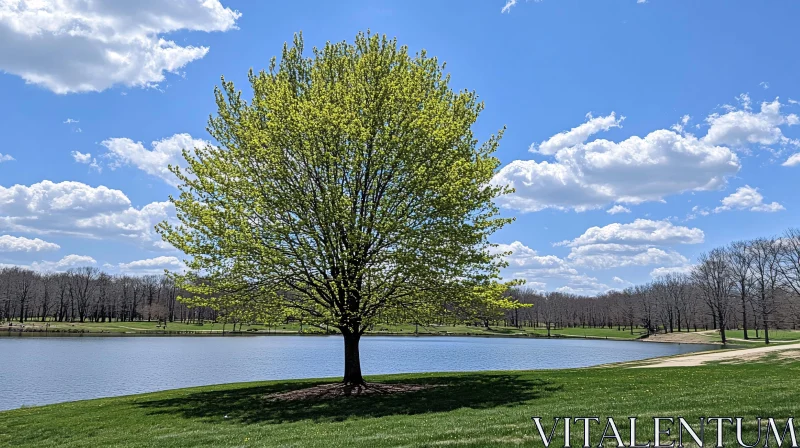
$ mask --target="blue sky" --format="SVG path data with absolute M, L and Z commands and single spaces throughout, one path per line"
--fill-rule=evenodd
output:
M 225 0 L 111 2 L 0 0 L 0 128 L 5 141 L 0 153 L 0 264 L 29 266 L 41 270 L 57 270 L 88 263 L 112 272 L 146 273 L 181 267 L 180 254 L 159 243 L 151 225 L 175 214 L 165 201 L 175 191 L 165 165 L 176 162 L 179 148 L 207 138 L 204 124 L 214 110 L 213 89 L 222 74 L 245 89 L 248 68 L 264 69 L 294 32 L 303 31 L 307 46 L 352 39 L 360 29 L 388 34 L 415 51 L 423 48 L 446 63 L 454 88 L 475 90 L 487 106 L 474 130 L 482 139 L 506 125 L 508 129 L 497 154 L 504 166 L 495 180 L 515 185 L 518 193 L 501 201 L 504 214 L 518 218 L 493 239 L 513 252 L 505 276 L 525 278 L 535 288 L 592 294 L 648 280 L 659 273 L 686 270 L 700 252 L 735 240 L 779 233 L 798 222 L 797 179 L 800 172 L 800 124 L 799 60 L 793 43 L 800 2 L 658 0 L 421 1 L 266 2 Z

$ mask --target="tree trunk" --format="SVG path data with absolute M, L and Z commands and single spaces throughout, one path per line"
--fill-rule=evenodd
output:
M 746 297 L 743 293 L 742 296 L 742 311 L 743 325 L 743 329 L 744 339 L 747 340 L 749 339 L 748 334 L 747 322 L 746 303 Z
M 343 381 L 344 385 L 356 386 L 365 384 L 361 370 L 359 350 L 359 344 L 361 335 L 356 332 L 343 332 L 344 340 L 344 351 L 345 365 Z

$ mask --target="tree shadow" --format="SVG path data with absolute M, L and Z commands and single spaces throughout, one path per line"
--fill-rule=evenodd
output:
M 256 386 L 197 392 L 175 398 L 141 401 L 136 404 L 142 408 L 149 409 L 151 414 L 174 415 L 192 419 L 221 420 L 250 424 L 259 423 L 274 424 L 308 420 L 319 422 L 343 421 L 352 418 L 380 417 L 394 415 L 409 415 L 450 411 L 461 408 L 484 409 L 502 406 L 514 406 L 532 400 L 543 398 L 562 390 L 563 385 L 547 380 L 512 374 L 462 374 L 457 376 L 422 377 L 379 381 L 384 384 L 413 384 L 434 386 L 422 390 L 384 395 L 351 396 L 328 399 L 309 399 L 289 401 L 273 401 L 263 398 L 268 395 L 302 389 L 331 382 L 326 381 L 282 382 Z

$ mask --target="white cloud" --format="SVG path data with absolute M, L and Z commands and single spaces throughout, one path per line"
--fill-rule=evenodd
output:
M 587 121 L 582 124 L 567 131 L 562 132 L 553 136 L 539 144 L 538 149 L 531 148 L 531 151 L 546 155 L 553 155 L 564 149 L 584 143 L 591 136 L 602 131 L 607 131 L 612 128 L 619 128 L 626 117 L 616 118 L 614 111 L 610 115 L 603 117 L 593 117 L 591 113 L 587 114 Z
M 608 204 L 635 204 L 651 201 L 662 201 L 668 196 L 689 191 L 711 191 L 724 187 L 728 178 L 737 173 L 742 165 L 733 149 L 745 150 L 754 145 L 800 146 L 800 141 L 786 137 L 780 127 L 800 124 L 800 118 L 795 114 L 782 114 L 779 99 L 762 103 L 758 112 L 752 110 L 750 96 L 743 94 L 738 97 L 739 107 L 726 105 L 724 114 L 716 113 L 706 117 L 707 133 L 701 138 L 685 131 L 691 117 L 686 115 L 669 130 L 656 130 L 643 137 L 633 136 L 619 142 L 600 139 L 586 142 L 595 133 L 621 124 L 613 114 L 606 117 L 589 118 L 585 123 L 547 139 L 533 150 L 541 156 L 552 156 L 552 160 L 516 160 L 503 167 L 492 180 L 494 184 L 512 186 L 516 192 L 499 198 L 498 202 L 502 207 L 527 212 L 534 212 L 548 208 L 581 211 L 602 207 Z M 800 164 L 800 156 L 791 156 L 783 165 Z
M 785 209 L 781 204 L 774 202 L 767 204 L 763 202 L 763 195 L 755 188 L 746 185 L 739 188 L 733 193 L 721 200 L 722 205 L 715 208 L 713 211 L 717 213 L 732 210 L 747 210 L 755 212 L 777 212 Z
M 0 70 L 22 77 L 26 82 L 42 86 L 58 94 L 104 90 L 114 85 L 137 86 L 151 86 L 163 81 L 165 72 L 176 73 L 189 63 L 205 56 L 210 48 L 203 46 L 182 46 L 164 37 L 169 33 L 182 30 L 210 32 L 234 30 L 240 13 L 225 7 L 217 0 L 192 0 L 170 1 L 150 0 L 128 1 L 104 0 L 86 1 L 64 0 L 2 0 L 0 7 Z
M 795 166 L 800 165 L 800 153 L 796 153 L 792 155 L 782 164 L 784 166 L 791 167 Z
M 97 263 L 95 259 L 89 256 L 71 254 L 64 257 L 60 260 L 55 262 L 47 261 L 35 262 L 31 264 L 30 268 L 37 271 L 44 272 L 52 271 L 57 272 L 62 272 L 72 268 L 82 267 L 95 265 Z
M 679 274 L 690 274 L 694 266 L 692 265 L 682 265 L 684 266 L 665 267 L 661 267 L 653 269 L 650 273 L 650 277 L 656 278 L 661 277 L 672 274 L 676 275 Z
M 155 240 L 154 224 L 166 219 L 174 219 L 174 207 L 168 202 L 154 202 L 139 208 L 133 207 L 127 196 L 118 190 L 110 189 L 104 186 L 94 187 L 78 182 L 59 182 L 43 181 L 29 186 L 19 185 L 8 187 L 0 186 L 0 230 L 42 234 L 62 234 L 93 238 L 118 238 L 151 241 Z
M 501 13 L 505 13 L 509 12 L 512 7 L 516 5 L 517 1 L 518 0 L 507 0 L 507 1 L 503 8 L 501 9 Z
M 614 214 L 625 213 L 631 213 L 631 210 L 619 204 L 612 207 L 606 211 L 606 213 L 614 215 Z
M 687 125 L 691 118 L 689 114 L 683 116 L 679 122 L 671 126 L 671 129 L 679 133 L 683 133 Z
M 689 261 L 685 257 L 674 250 L 662 247 L 680 244 L 698 244 L 704 242 L 704 234 L 701 229 L 677 226 L 668 221 L 657 221 L 638 219 L 633 222 L 625 224 L 613 223 L 603 227 L 591 227 L 575 239 L 561 242 L 556 245 L 572 247 L 571 251 L 567 258 L 572 266 L 593 269 L 607 269 L 630 266 L 665 265 L 676 265 L 685 264 Z
M 649 201 L 660 201 L 667 196 L 688 191 L 705 191 L 718 189 L 726 184 L 726 178 L 740 171 L 740 163 L 736 154 L 728 148 L 709 144 L 689 134 L 684 135 L 668 130 L 656 130 L 643 138 L 634 136 L 620 142 L 598 140 L 559 150 L 554 156 L 555 161 L 516 160 L 502 168 L 493 179 L 494 184 L 512 186 L 517 192 L 499 198 L 498 203 L 503 207 L 528 213 L 550 208 L 581 211 L 598 208 L 613 202 L 636 204 Z
M 186 270 L 186 266 L 179 258 L 172 256 L 162 256 L 154 258 L 139 260 L 127 263 L 121 263 L 117 266 L 120 271 L 124 273 L 128 273 L 140 275 L 149 274 L 162 274 L 165 270 L 173 272 L 182 272 Z
M 612 279 L 613 282 L 617 284 L 624 285 L 630 285 L 633 283 L 616 276 L 615 275 Z
M 517 4 L 517 0 L 506 0 L 506 4 L 504 6 L 501 10 L 501 13 L 508 13 L 512 7 L 516 5 Z M 537 3 L 543 0 L 525 0 L 528 1 L 533 1 Z
M 779 145 L 795 144 L 796 142 L 784 136 L 779 126 L 789 124 L 789 120 L 794 121 L 781 114 L 781 104 L 777 98 L 772 102 L 763 102 L 759 112 L 753 112 L 750 107 L 750 97 L 744 94 L 741 98 L 742 109 L 736 109 L 729 106 L 729 111 L 724 114 L 715 113 L 707 117 L 706 121 L 709 126 L 706 136 L 703 137 L 703 141 L 712 145 L 726 145 L 738 148 L 745 148 L 751 145 Z
M 210 144 L 204 140 L 192 138 L 189 134 L 181 133 L 162 140 L 151 142 L 151 150 L 146 149 L 141 142 L 135 142 L 128 138 L 114 138 L 106 140 L 101 143 L 108 151 L 108 155 L 112 161 L 111 165 L 112 169 L 125 165 L 133 166 L 149 174 L 160 178 L 171 185 L 176 186 L 179 180 L 168 169 L 169 165 L 185 167 L 186 163 L 182 155 L 182 149 L 191 150 L 196 147 L 203 147 Z
M 509 263 L 509 267 L 502 273 L 505 278 L 514 278 L 526 280 L 526 285 L 543 290 L 550 284 L 562 285 L 558 290 L 580 294 L 593 295 L 603 293 L 611 288 L 594 278 L 580 273 L 565 260 L 555 255 L 540 255 L 534 250 L 517 241 L 510 244 L 499 244 L 496 250 L 500 252 L 513 252 L 505 258 Z M 570 288 L 567 291 L 561 288 Z
M 0 153 L 0 163 L 4 162 L 13 161 L 15 160 L 14 157 L 13 157 L 9 155 Z
M 31 239 L 23 237 L 16 237 L 8 235 L 0 235 L 0 252 L 36 252 L 57 250 L 61 247 L 57 244 L 45 241 L 38 238 Z
M 64 122 L 63 120 L 63 124 L 75 124 L 79 123 L 79 120 L 74 119 L 70 118 L 67 118 Z
M 177 251 L 177 249 L 171 244 L 165 241 L 161 240 L 156 240 L 158 241 L 153 242 L 153 246 L 156 250 L 167 251 Z
M 673 250 L 666 250 L 645 245 L 603 244 L 591 244 L 573 248 L 568 256 L 569 260 L 573 261 L 575 266 L 585 267 L 592 269 L 607 269 L 630 266 L 667 265 L 677 265 L 689 262 L 685 257 Z
M 556 291 L 564 293 L 593 296 L 607 292 L 613 289 L 612 287 L 597 280 L 597 278 L 584 275 L 570 279 L 570 284 L 555 289 Z
M 91 153 L 82 153 L 78 151 L 72 151 L 71 154 L 75 162 L 83 164 L 89 164 L 92 160 L 92 158 Z
M 763 81 L 759 83 L 759 87 L 760 86 L 765 90 L 769 89 L 770 85 L 769 86 L 769 82 Z
M 686 244 L 698 244 L 704 242 L 704 233 L 701 229 L 677 226 L 668 221 L 656 221 L 644 219 L 637 219 L 633 222 L 627 224 L 613 223 L 603 227 L 592 227 L 588 229 L 580 236 L 570 241 L 564 241 L 558 244 L 573 247 L 577 247 L 592 244 L 654 244 L 663 245 Z

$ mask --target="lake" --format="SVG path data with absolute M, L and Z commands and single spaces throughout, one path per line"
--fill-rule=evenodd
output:
M 338 377 L 343 371 L 343 344 L 341 336 L 153 337 L 51 337 L 13 336 L 0 339 L 0 410 L 84 399 L 125 395 L 194 386 L 236 382 L 301 378 Z M 443 371 L 518 370 L 586 367 L 606 363 L 637 360 L 710 349 L 716 346 L 579 339 L 488 338 L 474 337 L 413 337 L 369 336 L 361 340 L 362 371 L 365 375 Z

